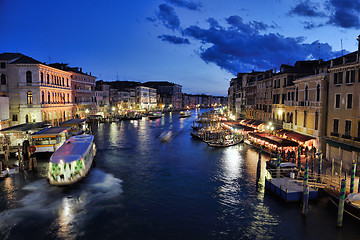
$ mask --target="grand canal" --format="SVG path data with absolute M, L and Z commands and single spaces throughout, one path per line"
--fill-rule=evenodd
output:
M 222 149 L 212 149 L 202 142 L 192 139 L 189 134 L 196 112 L 192 111 L 192 118 L 179 118 L 178 113 L 168 113 L 163 118 L 155 120 L 124 121 L 116 123 L 103 123 L 92 127 L 98 149 L 96 164 L 87 178 L 72 187 L 59 187 L 49 186 L 45 178 L 47 161 L 40 161 L 38 173 L 20 173 L 0 182 L 0 239 L 197 239 L 360 239 L 359 223 L 346 216 L 342 229 L 336 228 L 336 210 L 329 204 L 326 196 L 311 204 L 306 218 L 302 217 L 300 203 L 286 204 L 275 197 L 264 192 L 263 180 L 257 190 L 256 181 L 257 151 L 244 144 Z M 173 134 L 169 142 L 162 142 L 159 136 L 163 131 L 172 131 Z M 266 174 L 264 167 L 267 157 L 263 156 L 262 180 Z

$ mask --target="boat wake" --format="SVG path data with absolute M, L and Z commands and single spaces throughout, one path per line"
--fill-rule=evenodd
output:
M 43 234 L 53 234 L 57 237 L 75 238 L 78 231 L 85 219 L 86 214 L 91 211 L 96 211 L 96 208 L 103 208 L 113 204 L 117 204 L 116 200 L 122 191 L 121 186 L 122 180 L 116 178 L 111 174 L 106 173 L 98 169 L 93 169 L 84 180 L 70 187 L 58 187 L 49 185 L 45 179 L 38 180 L 27 185 L 23 188 L 25 195 L 19 202 L 19 207 L 5 211 L 0 214 L 0 239 L 9 239 L 24 236 L 24 232 L 35 232 Z M 50 233 L 40 233 L 44 232 L 42 228 L 49 228 Z

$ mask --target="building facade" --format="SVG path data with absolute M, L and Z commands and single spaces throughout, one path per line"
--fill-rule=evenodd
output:
M 11 125 L 15 125 L 30 122 L 37 122 L 46 121 L 51 123 L 56 126 L 61 122 L 66 120 L 71 119 L 73 105 L 72 101 L 71 80 L 71 75 L 70 73 L 47 65 L 29 57 L 19 53 L 4 53 L 0 55 L 0 63 L 2 67 L 0 69 L 0 75 L 4 76 L 1 90 L 7 93 L 9 98 Z

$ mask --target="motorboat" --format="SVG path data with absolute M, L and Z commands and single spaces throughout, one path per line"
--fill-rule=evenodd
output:
M 161 118 L 162 117 L 162 113 L 160 112 L 151 112 L 150 114 L 149 112 L 148 118 L 152 120 L 155 119 Z
M 179 116 L 181 118 L 190 117 L 191 115 L 191 111 L 187 110 L 185 111 L 180 111 Z
M 86 176 L 90 170 L 96 153 L 96 148 L 93 135 L 78 135 L 70 138 L 58 149 L 54 152 L 50 158 L 49 166 L 48 171 L 48 180 L 51 185 L 69 185 L 77 182 Z

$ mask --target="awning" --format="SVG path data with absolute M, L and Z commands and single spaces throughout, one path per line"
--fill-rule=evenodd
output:
M 277 137 L 272 135 L 268 135 L 263 133 L 249 133 L 250 136 L 266 141 L 277 146 L 278 147 L 297 147 L 299 144 L 296 142 L 282 138 Z
M 317 138 L 310 136 L 301 134 L 293 131 L 283 129 L 277 132 L 280 135 L 284 135 L 289 138 L 297 141 L 304 142 Z

